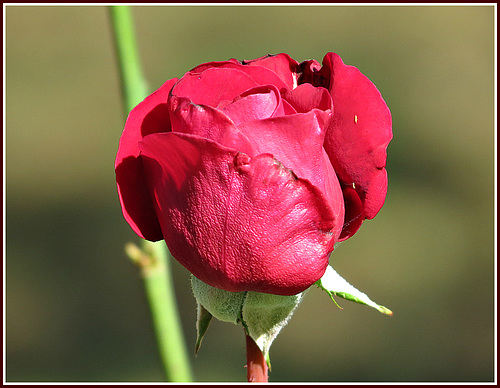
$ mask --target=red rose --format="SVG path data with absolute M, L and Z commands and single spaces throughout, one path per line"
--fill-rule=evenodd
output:
M 172 255 L 195 276 L 209 285 L 229 291 L 253 291 L 284 295 L 291 295 L 305 290 L 324 274 L 335 242 L 353 236 L 365 218 L 373 218 L 381 208 L 386 197 L 387 179 L 385 168 L 386 148 L 392 136 L 390 112 L 375 86 L 354 67 L 344 65 L 338 54 L 328 53 L 320 66 L 316 61 L 297 62 L 284 54 L 240 62 L 233 60 L 201 64 L 180 78 L 168 81 L 131 111 L 121 138 L 115 166 L 119 196 L 125 218 L 139 236 L 154 241 L 164 239 Z

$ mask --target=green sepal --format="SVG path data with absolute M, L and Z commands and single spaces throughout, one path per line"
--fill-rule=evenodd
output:
M 193 293 L 198 303 L 199 303 L 212 315 L 219 320 L 223 322 L 230 322 L 236 324 L 240 322 L 241 311 L 246 292 L 231 292 L 219 289 L 209 285 L 196 278 L 195 276 L 191 276 L 191 284 Z
M 199 349 L 212 317 L 224 322 L 230 322 L 236 324 L 242 324 L 246 333 L 253 339 L 263 354 L 269 369 L 271 366 L 269 354 L 270 346 L 279 333 L 286 325 L 303 298 L 304 292 L 296 295 L 286 296 L 249 291 L 237 292 L 231 292 L 216 288 L 205 283 L 191 275 L 191 284 L 193 293 L 197 301 L 197 337 L 195 349 L 195 354 Z
M 195 347 L 195 355 L 196 355 L 201 345 L 202 340 L 204 336 L 213 317 L 211 313 L 207 310 L 199 303 L 197 303 L 197 320 L 196 324 L 197 336 Z
M 393 312 L 389 309 L 374 302 L 365 294 L 355 288 L 344 279 L 329 265 L 322 278 L 316 282 L 319 287 L 328 293 L 330 297 L 338 307 L 337 303 L 332 296 L 335 295 L 344 299 L 369 306 L 386 315 L 392 316 Z
M 248 292 L 245 299 L 242 310 L 242 322 L 247 332 L 261 350 L 268 366 L 271 370 L 269 351 L 272 343 L 279 333 L 287 324 L 289 320 L 302 300 L 305 292 L 289 296 L 276 295 L 256 292 Z

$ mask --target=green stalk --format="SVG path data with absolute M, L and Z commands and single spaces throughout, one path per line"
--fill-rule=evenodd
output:
M 176 306 L 170 269 L 169 253 L 163 241 L 154 243 L 144 240 L 142 249 L 131 243 L 126 244 L 126 254 L 140 267 L 155 329 L 157 337 L 160 355 L 162 360 L 168 381 L 173 382 L 188 382 L 192 381 L 190 366 L 183 338 L 181 326 Z
M 143 239 L 142 250 L 133 244 L 128 244 L 125 249 L 129 257 L 141 267 L 141 272 L 155 330 L 160 354 L 168 382 L 192 382 L 191 370 L 177 308 L 170 269 L 170 255 L 164 242 L 153 243 Z M 110 18 L 113 30 L 120 74 L 125 113 L 127 116 L 129 111 L 145 98 L 148 92 L 142 73 L 134 32 L 131 11 L 128 6 L 109 6 Z
M 109 11 L 113 30 L 115 47 L 120 70 L 121 85 L 124 103 L 125 115 L 127 116 L 132 109 L 148 95 L 148 88 L 142 73 L 135 35 L 130 7 L 126 6 L 110 6 Z

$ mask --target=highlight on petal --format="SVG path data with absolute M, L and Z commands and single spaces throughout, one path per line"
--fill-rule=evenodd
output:
M 328 123 L 329 113 L 315 109 L 307 113 L 292 115 L 244 123 L 239 128 L 249 139 L 257 153 L 270 153 L 286 167 L 292 170 L 299 177 L 308 180 L 321 190 L 338 218 L 334 232 L 335 239 L 339 236 L 342 227 L 344 208 L 344 204 L 339 182 L 331 163 L 323 148 L 323 142 L 325 134 L 325 128 Z
M 247 136 L 257 153 L 271 153 L 288 168 L 293 170 L 300 177 L 309 179 L 314 184 L 320 187 L 323 174 L 322 155 L 324 136 L 329 117 L 329 112 L 314 110 L 307 113 L 291 115 L 263 120 L 252 121 L 244 123 L 239 126 L 240 131 Z
M 257 59 L 241 61 L 243 64 L 251 66 L 257 66 L 264 67 L 272 71 L 282 79 L 286 85 L 288 89 L 294 89 L 297 85 L 297 72 L 300 64 L 285 53 L 275 55 L 268 55 Z
M 127 119 L 124 130 L 120 139 L 115 165 L 115 169 L 118 192 L 123 214 L 125 218 L 135 232 L 141 237 L 153 241 L 163 239 L 161 229 L 156 216 L 144 176 L 142 162 L 139 157 L 139 143 L 144 135 L 157 132 L 167 132 L 171 130 L 170 121 L 166 104 L 169 92 L 178 80 L 174 78 L 166 82 L 156 91 L 135 107 L 130 113 Z
M 253 291 L 285 295 L 293 295 L 306 289 L 324 274 L 334 242 L 332 232 L 338 220 L 319 189 L 306 180 L 299 178 L 269 154 L 262 154 L 253 158 L 209 140 L 192 135 L 175 133 L 149 135 L 145 137 L 141 145 L 147 179 L 166 242 L 173 256 L 195 276 L 207 284 L 230 291 Z
M 334 112 L 330 127 L 325 138 L 325 148 L 340 179 L 345 185 L 354 185 L 363 203 L 365 217 L 369 219 L 376 215 L 384 203 L 387 187 L 385 167 L 386 157 L 386 149 L 392 137 L 392 123 L 391 114 L 379 91 L 372 82 L 355 67 L 345 65 L 337 54 L 330 53 L 325 56 L 320 73 L 330 78 L 329 89 L 332 96 L 334 107 Z

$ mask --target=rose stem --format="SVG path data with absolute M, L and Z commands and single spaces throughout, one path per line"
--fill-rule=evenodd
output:
M 127 254 L 137 263 L 141 266 L 141 271 L 162 361 L 168 381 L 177 382 L 192 382 L 191 371 L 175 299 L 172 280 L 170 273 L 170 257 L 164 242 L 153 243 L 143 239 L 143 250 L 132 244 L 127 245 Z M 131 11 L 128 6 L 109 6 L 109 13 L 114 35 L 114 40 L 119 67 L 125 114 L 147 96 L 147 89 L 142 72 L 135 40 Z
M 268 367 L 265 359 L 260 349 L 251 337 L 245 332 L 246 338 L 246 345 L 247 367 L 247 382 L 268 382 Z
M 136 43 L 135 35 L 131 11 L 128 6 L 109 6 L 109 14 L 113 30 L 114 44 L 119 66 L 122 93 L 124 104 L 125 116 L 140 102 L 148 95 L 148 88 L 143 75 Z

